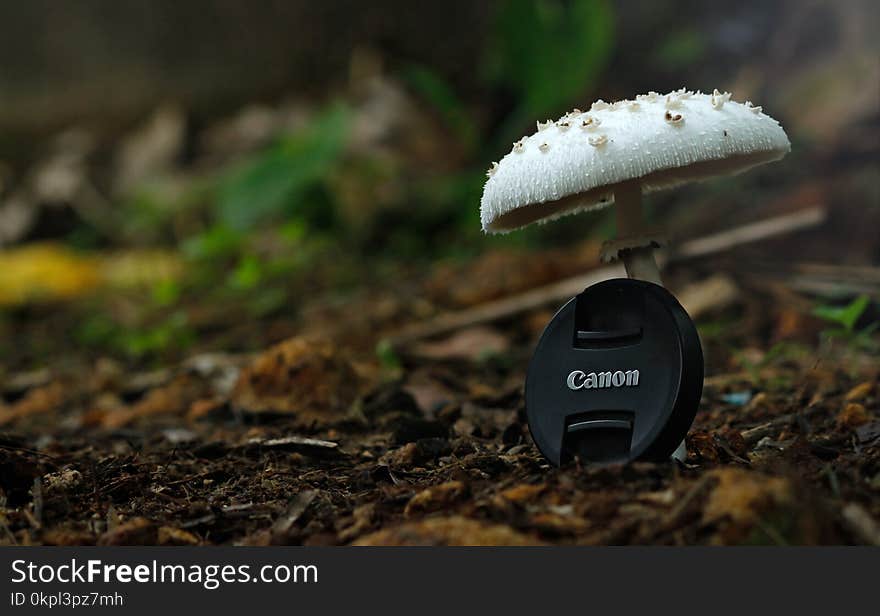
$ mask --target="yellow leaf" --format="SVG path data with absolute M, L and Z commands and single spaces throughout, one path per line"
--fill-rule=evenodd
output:
M 33 301 L 65 299 L 77 296 L 93 289 L 100 284 L 99 263 L 95 258 L 83 255 L 57 244 L 39 243 L 0 251 L 0 305 L 17 305 Z

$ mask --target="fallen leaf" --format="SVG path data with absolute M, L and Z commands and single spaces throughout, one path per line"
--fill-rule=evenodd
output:
M 411 353 L 416 356 L 426 359 L 437 360 L 459 360 L 476 361 L 492 355 L 501 355 L 509 349 L 509 339 L 495 330 L 484 326 L 476 326 L 461 330 L 442 340 L 433 342 L 423 342 L 412 346 Z
M 870 414 L 862 404 L 853 402 L 848 402 L 838 414 L 836 418 L 836 423 L 839 428 L 855 428 L 863 425 L 869 422 L 871 418 Z
M 376 507 L 375 503 L 368 503 L 356 507 L 352 513 L 352 523 L 343 529 L 339 534 L 339 540 L 343 542 L 348 542 L 370 529 L 373 525 L 376 519 Z
M 0 278 L 0 305 L 15 305 L 33 301 L 65 299 L 75 297 L 98 286 L 100 282 L 99 260 L 56 244 L 36 243 L 17 248 L 0 251 L 0 270 L 3 274 Z
M 540 545 L 540 542 L 505 525 L 489 524 L 458 516 L 452 516 L 444 518 L 429 518 L 415 522 L 411 522 L 372 533 L 355 541 L 353 545 L 364 546 L 446 545 L 453 546 L 483 546 Z
M 451 481 L 445 483 L 430 487 L 418 493 L 410 499 L 405 508 L 404 515 L 408 517 L 418 513 L 425 513 L 442 509 L 448 507 L 465 496 L 468 492 L 467 487 L 462 481 Z
M 29 416 L 48 413 L 56 409 L 65 400 L 65 388 L 60 382 L 54 382 L 44 386 L 29 390 L 21 399 L 10 405 L 4 406 L 0 401 L 0 425 L 14 422 Z
M 537 513 L 531 517 L 530 521 L 537 529 L 545 533 L 556 535 L 574 535 L 586 531 L 590 526 L 589 522 L 579 517 L 571 515 L 566 515 L 551 511 L 545 512 Z
M 200 539 L 191 532 L 178 528 L 167 526 L 163 526 L 158 529 L 158 544 L 164 546 L 173 546 L 196 545 L 200 544 Z
M 258 438 L 247 440 L 246 445 L 256 445 L 267 448 L 297 448 L 334 449 L 338 447 L 338 443 L 314 438 L 293 435 L 285 437 L 269 439 L 262 439 Z
M 873 381 L 867 381 L 856 386 L 849 390 L 845 396 L 845 400 L 849 402 L 854 402 L 859 401 L 869 396 L 874 390 L 877 385 L 877 383 Z
M 318 495 L 320 491 L 314 490 L 305 490 L 295 495 L 289 502 L 286 511 L 272 524 L 272 533 L 273 537 L 280 540 L 285 538 L 290 532 L 296 522 L 305 512 Z
M 435 460 L 440 456 L 447 455 L 452 451 L 448 440 L 443 438 L 424 438 L 414 442 L 408 443 L 397 449 L 392 450 L 381 457 L 381 462 L 396 468 L 408 468 Z
M 718 462 L 719 456 L 715 440 L 713 435 L 704 431 L 695 431 L 687 436 L 687 450 L 697 457 L 698 461 L 709 462 Z
M 766 476 L 762 474 L 737 468 L 728 467 L 710 471 L 710 475 L 717 479 L 718 483 L 710 494 L 703 512 L 703 523 L 714 523 L 727 519 L 738 525 L 748 525 L 754 523 L 765 510 L 781 505 L 790 504 L 793 498 L 791 484 L 784 478 Z
M 135 286 L 147 286 L 163 280 L 173 280 L 179 278 L 183 270 L 183 264 L 178 256 L 170 252 L 157 250 L 134 250 L 108 254 L 86 253 L 75 251 L 60 244 L 46 243 L 33 243 L 21 247 L 0 251 L 0 271 L 4 272 L 0 280 L 0 305 L 19 305 L 29 303 L 72 299 L 89 293 L 100 287 L 123 288 Z
M 186 116 L 178 105 L 166 104 L 157 108 L 147 121 L 124 138 L 119 146 L 116 159 L 116 181 L 121 190 L 129 190 L 147 181 L 168 173 L 177 163 L 186 138 Z
M 158 538 L 158 531 L 154 523 L 142 517 L 138 517 L 121 524 L 112 529 L 102 534 L 98 539 L 97 544 L 105 546 L 132 545 L 155 545 Z
M 185 373 L 179 375 L 166 385 L 151 390 L 140 400 L 130 406 L 118 408 L 106 413 L 102 420 L 103 427 L 117 429 L 139 419 L 161 415 L 185 415 L 190 409 L 191 405 L 209 393 L 209 387 L 207 383 L 198 377 Z
M 301 422 L 321 424 L 341 418 L 361 392 L 364 384 L 350 361 L 343 355 L 332 341 L 297 337 L 287 340 L 265 351 L 243 370 L 231 394 L 232 405 L 249 413 L 276 413 L 296 415 Z
M 863 541 L 869 545 L 880 546 L 880 525 L 865 508 L 856 503 L 850 503 L 843 508 L 841 513 L 844 520 L 853 532 Z
M 79 529 L 64 526 L 43 530 L 41 534 L 41 540 L 45 545 L 60 546 L 79 546 L 94 545 L 95 539 L 94 535 L 88 532 Z
M 538 496 L 547 488 L 546 484 L 518 484 L 501 492 L 501 496 L 508 501 L 519 504 L 533 501 Z

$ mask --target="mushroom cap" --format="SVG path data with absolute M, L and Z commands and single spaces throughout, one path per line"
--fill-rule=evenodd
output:
M 663 95 L 654 92 L 614 103 L 595 102 L 589 111 L 573 110 L 554 122 L 539 123 L 537 132 L 515 143 L 513 150 L 489 170 L 481 201 L 481 220 L 484 232 L 507 232 L 535 222 L 552 220 L 568 214 L 603 208 L 613 203 L 615 184 L 638 179 L 645 193 L 716 176 L 740 173 L 754 166 L 782 158 L 790 149 L 790 142 L 779 123 L 749 102 L 742 104 L 732 101 L 727 93 L 704 94 L 682 90 Z

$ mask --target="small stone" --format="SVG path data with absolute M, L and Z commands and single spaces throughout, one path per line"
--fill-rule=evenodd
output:
M 47 494 L 58 491 L 64 492 L 68 492 L 77 488 L 82 482 L 82 474 L 76 469 L 67 468 L 57 472 L 48 474 L 43 477 L 43 488 Z

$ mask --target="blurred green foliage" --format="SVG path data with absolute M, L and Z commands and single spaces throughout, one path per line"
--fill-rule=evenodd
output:
M 838 339 L 857 348 L 868 350 L 877 350 L 880 346 L 874 337 L 874 333 L 880 328 L 880 322 L 874 322 L 861 329 L 857 329 L 857 324 L 870 305 L 870 298 L 866 295 L 860 295 L 847 305 L 843 306 L 826 305 L 818 306 L 812 311 L 814 315 L 835 326 L 822 332 L 824 337 L 829 340 Z
M 131 359 L 155 358 L 160 359 L 164 356 L 189 349 L 195 340 L 195 333 L 189 324 L 186 312 L 181 309 L 176 309 L 158 318 L 153 318 L 144 324 L 119 323 L 112 315 L 102 311 L 87 313 L 74 333 L 74 340 L 83 347 L 111 351 Z
M 415 93 L 435 109 L 449 128 L 468 152 L 473 151 L 479 140 L 478 128 L 464 104 L 447 81 L 435 72 L 424 66 L 411 66 L 403 71 L 402 76 Z
M 839 325 L 841 332 L 849 334 L 853 333 L 857 322 L 868 306 L 870 302 L 868 295 L 861 295 L 845 306 L 817 306 L 813 311 L 814 315 L 826 321 Z
M 533 226 L 508 236 L 488 238 L 479 233 L 478 205 L 485 178 L 484 171 L 489 161 L 499 158 L 503 151 L 538 119 L 558 115 L 565 109 L 584 99 L 609 61 L 614 41 L 614 17 L 610 4 L 604 0 L 512 0 L 500 4 L 496 14 L 492 37 L 488 40 L 481 68 L 488 91 L 500 90 L 512 95 L 516 103 L 480 131 L 462 102 L 443 78 L 425 67 L 412 68 L 404 74 L 411 87 L 439 114 L 470 156 L 467 168 L 424 186 L 430 190 L 428 201 L 436 211 L 450 212 L 458 237 L 473 240 L 471 248 L 461 242 L 447 244 L 455 254 L 464 255 L 493 243 L 530 247 L 543 244 L 547 235 L 558 241 L 581 239 L 579 225 L 547 227 Z
M 339 100 L 320 105 L 302 129 L 277 136 L 268 146 L 213 171 L 155 178 L 131 191 L 120 205 L 118 244 L 174 245 L 187 265 L 183 279 L 159 282 L 131 307 L 121 311 L 97 301 L 90 303 L 75 335 L 78 345 L 98 351 L 109 349 L 140 361 L 188 349 L 198 338 L 204 317 L 195 320 L 186 307 L 222 306 L 237 319 L 263 319 L 284 311 L 287 318 L 294 314 L 302 288 L 318 277 L 323 286 L 341 288 L 363 284 L 363 259 L 370 258 L 370 271 L 394 276 L 393 268 L 412 261 L 470 257 L 496 242 L 511 246 L 533 246 L 553 239 L 581 239 L 584 226 L 535 227 L 501 238 L 483 236 L 479 223 L 479 203 L 487 165 L 535 122 L 584 101 L 612 54 L 615 16 L 606 0 L 512 0 L 498 4 L 493 31 L 475 68 L 483 80 L 484 93 L 479 106 L 465 101 L 445 77 L 426 66 L 403 66 L 395 76 L 443 126 L 455 152 L 454 166 L 445 161 L 436 168 L 349 146 L 357 108 Z M 396 361 L 389 349 L 379 354 L 389 366 Z M 96 243 L 85 234 L 79 233 L 76 242 Z
M 396 373 L 401 369 L 402 361 L 395 351 L 390 341 L 386 339 L 382 339 L 377 344 L 375 351 L 376 356 L 384 370 L 389 373 Z
M 259 223 L 270 223 L 290 217 L 299 217 L 319 227 L 332 227 L 332 208 L 312 207 L 320 200 L 306 198 L 310 191 L 319 190 L 341 158 L 346 141 L 349 113 L 342 104 L 334 104 L 315 118 L 308 127 L 295 134 L 283 137 L 272 147 L 232 170 L 220 185 L 217 197 L 218 220 L 233 229 L 244 230 L 253 228 Z
M 517 123 L 560 111 L 578 98 L 592 84 L 603 68 L 611 52 L 613 39 L 613 17 L 609 4 L 600 0 L 579 0 L 565 3 L 551 0 L 512 0 L 502 4 L 497 18 L 494 41 L 487 51 L 486 74 L 490 82 L 512 89 L 516 94 L 519 106 L 513 117 Z
M 791 361 L 797 361 L 806 357 L 813 351 L 803 343 L 791 341 L 779 341 L 772 346 L 756 361 L 751 360 L 748 353 L 732 348 L 730 349 L 737 361 L 749 375 L 749 379 L 760 388 L 770 391 L 785 389 L 791 385 L 790 377 L 781 375 L 771 368 L 776 365 Z
M 663 69 L 671 72 L 683 70 L 695 64 L 701 60 L 706 52 L 707 44 L 704 34 L 694 28 L 685 28 L 671 33 L 663 42 L 657 51 L 656 58 Z

